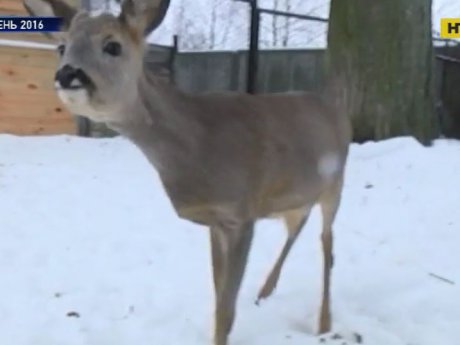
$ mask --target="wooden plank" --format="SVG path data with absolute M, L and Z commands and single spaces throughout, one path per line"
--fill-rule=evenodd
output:
M 39 42 L 48 43 L 52 43 L 51 39 L 46 37 L 44 34 L 36 32 L 0 32 L 0 39 L 22 40 Z M 30 16 L 24 7 L 21 0 L 0 0 L 0 16 L 8 16 L 12 15 L 17 16 Z
M 6 46 L 0 45 L 0 63 L 13 64 L 20 60 L 20 64 L 25 64 L 29 66 L 42 66 L 49 67 L 54 66 L 58 63 L 56 51 L 52 50 L 42 49 L 38 49 L 27 47 L 20 47 Z
M 24 66 L 25 67 L 9 64 L 0 64 L 0 85 L 13 88 L 17 85 L 31 90 L 42 89 L 51 90 L 54 85 L 54 75 L 55 67 L 43 68 Z
M 49 43 L 53 43 L 53 39 L 46 37 L 43 33 L 33 32 L 0 32 L 0 39 L 4 39 L 21 40 L 38 42 Z M 21 0 L 0 0 L 0 16 L 8 16 L 12 15 L 17 16 L 29 16 L 28 12 L 24 7 Z M 73 7 L 79 7 L 79 0 L 63 0 Z
M 10 104 L 9 106 L 1 107 L 2 111 L 5 110 L 9 111 L 6 116 L 1 115 L 1 121 L 4 121 L 4 123 L 11 122 L 15 123 L 22 121 L 26 121 L 30 124 L 57 123 L 66 124 L 66 126 L 74 121 L 74 117 L 65 117 L 61 116 L 62 112 L 55 112 L 54 116 L 45 114 L 42 110 L 37 111 L 37 109 L 32 106 L 22 108 L 18 109 L 16 104 Z M 65 132 L 71 132 L 74 130 L 66 131 Z
M 0 98 L 0 113 L 4 116 L 19 115 L 37 118 L 37 111 L 42 116 L 46 117 L 53 114 L 56 114 L 61 117 L 64 112 L 66 112 L 63 105 L 57 97 L 51 97 L 51 95 L 43 93 L 40 95 L 25 91 L 21 93 L 14 94 L 14 91 L 7 93 L 1 93 Z M 64 117 L 67 117 L 66 113 Z
M 0 46 L 0 132 L 19 135 L 76 134 L 76 126 L 73 116 L 69 113 L 58 98 L 54 89 L 53 81 L 57 60 L 56 51 L 22 47 L 8 47 Z
M 0 0 L 0 13 L 5 14 L 23 15 L 27 13 L 23 5 L 21 0 Z
M 45 121 L 31 122 L 30 119 L 23 119 L 16 117 L 13 119 L 8 119 L 4 120 L 0 117 L 0 129 L 2 133 L 17 135 L 22 135 L 26 136 L 33 135 L 47 135 L 66 134 L 73 135 L 76 133 L 73 131 L 69 131 L 69 125 L 67 121 L 60 120 L 56 120 L 48 122 Z
M 0 0 L 0 13 L 4 15 L 28 15 L 27 11 L 26 10 L 23 5 L 21 0 Z M 63 0 L 67 2 L 70 6 L 79 8 L 79 0 Z
M 4 95 L 0 99 L 0 110 L 2 119 L 15 117 L 22 118 L 27 118 L 31 121 L 39 121 L 44 120 L 48 121 L 63 120 L 68 122 L 73 120 L 59 100 L 48 99 L 40 99 L 36 100 L 30 99 L 23 99 L 17 100 Z M 18 104 L 21 100 L 22 104 Z
M 45 121 L 37 121 L 33 122 L 28 119 L 23 119 L 16 117 L 13 119 L 5 119 L 7 120 L 0 119 L 0 128 L 1 132 L 6 134 L 27 136 L 34 135 L 61 135 L 63 134 L 74 135 L 76 134 L 74 130 L 69 130 L 70 127 L 68 122 L 63 120 Z
M 50 44 L 54 44 L 55 42 L 51 39 L 47 37 L 42 33 L 36 32 L 0 32 L 0 39 L 11 40 L 18 40 L 29 41 L 45 43 Z
M 57 44 L 52 40 L 41 33 L 33 32 L 0 32 L 0 39 L 0 67 L 0 132 L 19 135 L 76 134 L 76 126 L 73 116 L 67 111 L 56 95 L 54 88 L 54 75 L 57 64 L 57 56 L 54 49 L 42 49 L 27 47 L 19 47 L 7 46 L 5 40 L 13 41 L 17 45 L 29 42 L 33 43 Z M 0 16 L 14 15 L 19 16 L 25 16 L 29 15 L 20 0 L 0 0 Z M 66 0 L 73 5 L 77 4 L 79 0 Z

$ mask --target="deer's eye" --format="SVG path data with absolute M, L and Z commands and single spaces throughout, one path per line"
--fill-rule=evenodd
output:
M 113 41 L 112 41 L 105 44 L 103 49 L 104 53 L 106 53 L 112 56 L 116 57 L 121 55 L 122 48 L 120 43 Z
M 65 50 L 65 46 L 64 44 L 60 44 L 59 46 L 58 44 L 57 50 L 60 56 L 62 56 L 64 54 Z

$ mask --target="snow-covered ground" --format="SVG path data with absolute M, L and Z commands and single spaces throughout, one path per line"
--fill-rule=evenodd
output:
M 211 336 L 213 297 L 206 229 L 176 218 L 154 171 L 137 149 L 124 139 L 87 139 L 67 136 L 45 137 L 0 136 L 0 345 L 197 345 L 210 344 Z M 336 241 L 332 296 L 333 300 L 334 330 L 345 334 L 356 332 L 362 335 L 364 345 L 456 345 L 460 343 L 458 332 L 460 325 L 460 214 L 458 207 L 460 184 L 460 142 L 440 140 L 431 148 L 424 148 L 408 137 L 383 142 L 352 146 L 348 166 L 342 206 L 335 224 Z M 319 237 L 320 213 L 316 207 L 311 218 L 287 262 L 278 289 L 271 298 L 257 307 L 254 302 L 257 291 L 274 261 L 285 235 L 281 222 L 266 219 L 258 224 L 255 242 L 239 300 L 239 310 L 230 345 L 318 345 L 319 339 L 312 334 L 320 296 L 321 262 Z M 327 342 L 342 345 L 343 341 Z

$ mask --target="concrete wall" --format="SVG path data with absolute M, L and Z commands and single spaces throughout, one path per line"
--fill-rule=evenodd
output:
M 174 83 L 185 91 L 196 92 L 237 90 L 245 92 L 247 67 L 247 52 L 203 52 L 201 53 L 181 53 L 176 56 L 173 66 L 174 74 Z M 292 90 L 298 90 L 319 91 L 323 85 L 325 50 L 273 50 L 260 52 L 259 57 L 258 83 L 257 88 L 258 92 L 280 92 Z M 460 46 L 458 47 L 436 47 L 437 56 L 435 69 L 437 103 L 443 134 L 449 137 L 460 138 L 460 75 L 460 63 L 439 58 L 445 56 L 460 60 Z

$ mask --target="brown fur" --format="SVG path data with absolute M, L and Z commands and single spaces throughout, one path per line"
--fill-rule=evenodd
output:
M 73 22 L 67 40 L 68 47 L 59 65 L 70 65 L 83 71 L 93 80 L 94 90 L 78 103 L 66 103 L 71 111 L 105 123 L 132 141 L 144 154 L 158 172 L 166 192 L 179 217 L 209 226 L 215 295 L 215 316 L 214 345 L 226 345 L 236 314 L 236 302 L 252 241 L 255 223 L 259 218 L 282 217 L 286 223 L 288 237 L 278 259 L 259 294 L 259 299 L 268 297 L 275 288 L 284 262 L 315 204 L 320 204 L 323 217 L 322 243 L 324 264 L 323 289 L 318 330 L 323 333 L 331 329 L 329 290 L 333 248 L 332 225 L 340 204 L 344 173 L 351 133 L 350 122 L 329 96 L 306 93 L 290 93 L 253 96 L 239 93 L 215 93 L 198 95 L 186 93 L 160 80 L 144 68 L 142 57 L 143 46 L 137 40 L 154 14 L 158 4 L 151 0 L 152 12 L 133 9 L 134 3 L 127 0 L 121 18 L 105 15 L 97 18 L 83 17 L 78 22 Z M 124 54 L 117 58 L 107 58 L 101 51 L 108 34 L 123 43 Z M 38 3 L 56 3 L 60 0 L 26 0 L 39 9 Z M 137 18 L 139 12 L 147 13 L 148 18 Z

